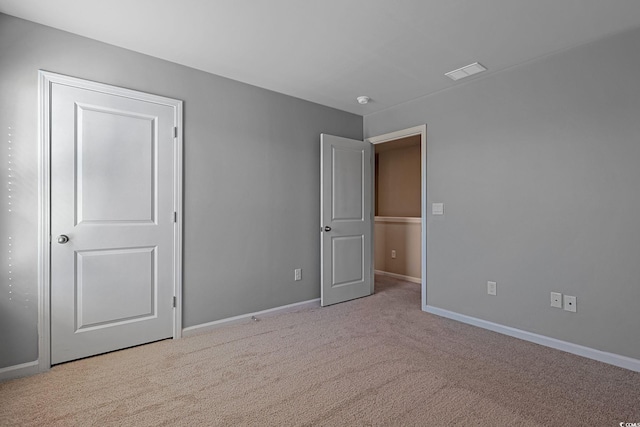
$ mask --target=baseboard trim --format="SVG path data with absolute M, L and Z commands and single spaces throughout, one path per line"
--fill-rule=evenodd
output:
M 380 270 L 374 270 L 375 274 L 377 274 L 391 277 L 411 282 L 421 284 L 421 278 L 419 278 L 393 273 Z
M 506 326 L 432 306 L 427 305 L 423 307 L 423 311 L 436 315 L 458 321 L 492 331 L 563 351 L 602 362 L 638 372 L 640 372 L 640 360 L 579 345 L 549 337 Z
M 0 381 L 4 381 L 17 378 L 31 375 L 39 373 L 39 361 L 34 361 L 2 368 L 0 368 Z
M 182 330 L 182 336 L 187 337 L 192 336 L 213 330 L 222 327 L 245 322 L 255 316 L 257 318 L 264 318 L 308 308 L 315 308 L 320 307 L 320 298 L 287 305 L 265 310 L 222 319 L 215 321 L 188 327 Z

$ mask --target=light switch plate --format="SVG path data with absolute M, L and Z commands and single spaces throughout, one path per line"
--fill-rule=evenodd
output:
M 497 283 L 493 281 L 488 281 L 487 284 L 487 293 L 490 295 L 497 295 Z
M 432 203 L 432 215 L 444 215 L 444 203 Z

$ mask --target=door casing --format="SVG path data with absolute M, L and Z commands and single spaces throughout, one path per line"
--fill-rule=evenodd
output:
M 51 366 L 51 321 L 50 317 L 51 253 L 50 247 L 51 237 L 51 179 L 50 160 L 51 156 L 50 145 L 50 90 L 53 83 L 63 84 L 169 106 L 174 109 L 174 126 L 177 130 L 174 139 L 174 149 L 173 206 L 177 216 L 174 228 L 174 247 L 173 251 L 174 271 L 174 293 L 176 300 L 173 323 L 173 339 L 181 338 L 182 328 L 182 219 L 183 215 L 182 178 L 183 171 L 182 166 L 183 141 L 182 132 L 182 101 L 132 90 L 40 70 L 38 75 L 39 85 L 39 138 L 38 193 L 39 206 L 38 219 L 38 334 L 39 338 L 38 349 L 38 367 L 41 372 L 49 370 Z
M 422 272 L 421 277 L 421 290 L 422 310 L 426 312 L 427 304 L 427 224 L 426 220 L 427 214 L 427 197 L 428 193 L 427 178 L 427 153 L 426 124 L 364 139 L 373 144 L 378 144 L 392 141 L 398 139 L 417 135 L 421 135 L 421 243 L 422 251 L 421 268 Z M 374 199 L 371 203 L 375 203 Z

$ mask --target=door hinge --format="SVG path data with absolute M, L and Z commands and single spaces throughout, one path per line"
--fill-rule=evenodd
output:
M 172 301 L 172 307 L 175 308 L 176 308 L 177 304 L 177 300 L 176 296 L 173 296 Z
M 177 223 L 177 213 L 178 212 L 174 211 L 173 216 L 173 222 L 176 223 Z
M 178 127 L 174 127 L 174 138 L 177 138 L 178 136 Z

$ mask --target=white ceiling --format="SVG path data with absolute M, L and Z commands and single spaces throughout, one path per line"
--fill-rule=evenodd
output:
M 369 114 L 462 83 L 449 80 L 443 73 L 477 61 L 488 67 L 489 71 L 468 79 L 474 79 L 541 56 L 640 25 L 640 0 L 272 0 L 0 0 L 1 12 L 265 88 L 361 115 Z M 358 95 L 368 95 L 373 101 L 364 107 L 355 101 Z

